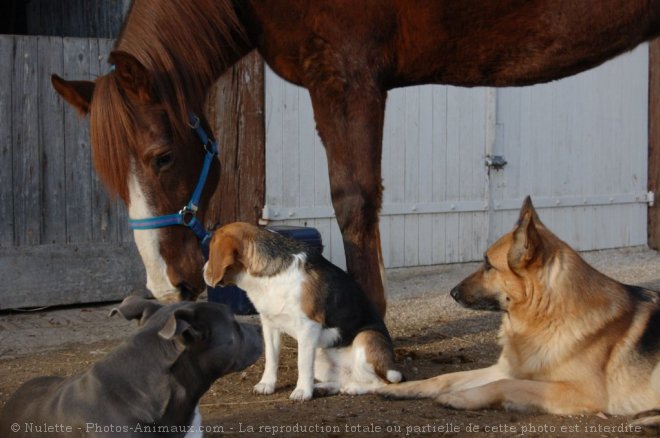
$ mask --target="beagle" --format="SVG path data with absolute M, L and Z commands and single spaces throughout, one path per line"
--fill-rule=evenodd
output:
M 331 393 L 362 394 L 372 392 L 388 383 L 401 382 L 402 374 L 393 368 L 394 358 L 391 339 L 385 325 L 358 284 L 346 273 L 325 259 L 318 250 L 308 245 L 246 223 L 232 223 L 221 228 L 215 232 L 210 245 L 209 259 L 204 268 L 204 279 L 209 286 L 234 284 L 245 290 L 261 317 L 265 347 L 265 369 L 261 380 L 254 388 L 254 393 L 271 395 L 275 391 L 280 349 L 280 335 L 283 331 L 298 341 L 298 378 L 296 387 L 289 397 L 294 400 L 311 400 L 315 388 Z

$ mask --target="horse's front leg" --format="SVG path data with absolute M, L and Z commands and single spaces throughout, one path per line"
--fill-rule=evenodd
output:
M 373 83 L 357 80 L 349 84 L 344 83 L 341 87 L 332 87 L 325 83 L 318 87 L 310 87 L 317 128 L 326 150 L 328 161 L 332 202 L 343 239 L 348 271 L 362 287 L 380 315 L 385 316 L 386 304 L 384 289 L 384 276 L 379 229 L 379 213 L 382 201 L 381 163 L 382 138 L 386 92 Z

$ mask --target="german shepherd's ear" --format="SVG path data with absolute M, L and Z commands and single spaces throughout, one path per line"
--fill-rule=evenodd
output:
M 139 101 L 145 103 L 153 101 L 152 84 L 151 76 L 147 69 L 133 56 L 123 51 L 112 51 L 107 61 L 114 66 L 114 74 L 116 74 L 122 88 Z
M 209 286 L 214 287 L 220 283 L 225 275 L 226 270 L 238 261 L 239 253 L 241 246 L 235 237 L 226 235 L 221 235 L 211 241 L 209 255 L 209 259 L 204 271 L 204 277 L 205 281 Z
M 533 205 L 529 195 L 525 200 L 521 209 L 519 219 L 516 227 L 512 233 L 512 243 L 507 256 L 507 260 L 510 267 L 513 271 L 524 269 L 536 256 L 542 248 L 542 240 L 537 227 L 542 226 Z

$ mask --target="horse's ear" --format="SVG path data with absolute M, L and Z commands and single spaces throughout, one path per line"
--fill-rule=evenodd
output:
M 85 81 L 66 81 L 54 73 L 51 77 L 51 82 L 55 90 L 63 99 L 77 110 L 80 115 L 84 116 L 88 114 L 95 86 L 95 82 Z
M 147 70 L 134 56 L 122 51 L 112 51 L 107 61 L 114 66 L 114 74 L 116 74 L 122 88 L 130 93 L 141 102 L 149 102 L 152 96 L 151 89 L 151 76 Z

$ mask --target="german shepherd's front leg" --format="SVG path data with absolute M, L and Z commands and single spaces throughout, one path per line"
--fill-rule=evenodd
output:
M 564 382 L 546 382 L 527 380 L 503 379 L 480 386 L 462 390 L 444 393 L 435 398 L 436 402 L 449 408 L 465 410 L 476 410 L 490 408 L 504 408 L 519 411 L 540 410 L 551 414 L 564 415 L 586 412 L 597 412 L 606 408 L 599 405 L 598 400 L 605 401 L 607 397 L 589 397 L 577 390 L 572 384 Z
M 452 391 L 457 391 L 475 387 L 499 380 L 508 378 L 510 376 L 504 372 L 501 365 L 497 364 L 490 367 L 475 370 L 451 373 L 438 376 L 424 380 L 412 381 L 396 384 L 391 384 L 378 389 L 377 392 L 385 397 L 399 399 L 432 398 L 444 393 Z

